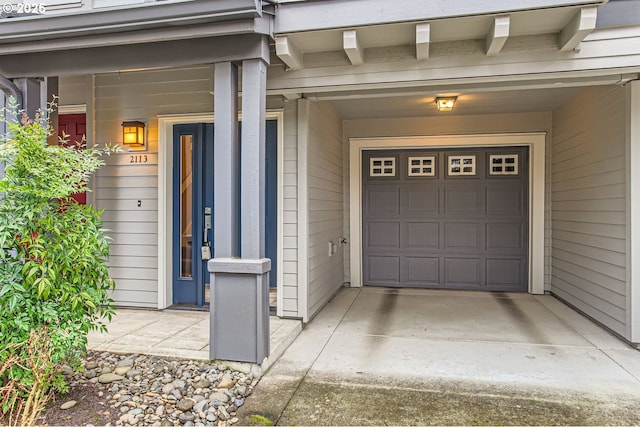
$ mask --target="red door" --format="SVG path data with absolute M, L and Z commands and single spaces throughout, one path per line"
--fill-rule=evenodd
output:
M 78 144 L 84 140 L 82 139 L 86 134 L 86 114 L 66 114 L 58 116 L 58 135 L 62 137 L 63 133 L 67 135 L 67 142 L 64 146 L 72 146 L 81 149 L 85 148 L 86 143 Z M 73 194 L 72 196 L 79 204 L 86 204 L 86 192 Z

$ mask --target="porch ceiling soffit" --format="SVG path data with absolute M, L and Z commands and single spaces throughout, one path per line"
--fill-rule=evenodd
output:
M 0 46 L 10 43 L 29 41 L 45 42 L 54 39 L 64 38 L 155 29 L 163 29 L 204 24 L 221 23 L 226 21 L 253 20 L 262 16 L 262 11 L 257 0 L 200 0 L 183 2 L 166 2 L 137 4 L 127 7 L 82 10 L 62 13 L 0 19 Z
M 393 49 L 411 47 L 413 58 L 419 60 L 428 60 L 435 53 L 457 54 L 455 44 L 466 44 L 468 50 L 471 42 L 482 41 L 481 45 L 472 47 L 474 52 L 479 48 L 486 56 L 495 56 L 501 53 L 509 40 L 521 48 L 529 42 L 536 49 L 537 38 L 544 37 L 552 41 L 550 49 L 572 51 L 596 27 L 597 9 L 608 0 L 574 2 L 560 1 L 508 1 L 480 2 L 476 1 L 452 2 L 435 1 L 426 3 L 408 0 L 399 8 L 391 2 L 375 0 L 345 0 L 330 3 L 325 1 L 284 4 L 279 8 L 275 18 L 275 53 L 289 70 L 298 70 L 319 65 L 317 59 L 320 53 L 334 53 L 348 59 L 351 65 L 362 65 L 369 61 L 369 53 L 377 49 L 386 49 L 393 55 Z M 291 22 L 294 15 L 299 19 Z M 306 21 L 306 29 L 301 23 Z M 433 10 L 434 5 L 440 6 Z
M 239 61 L 249 59 L 261 59 L 269 63 L 269 44 L 267 36 L 256 34 L 243 34 L 234 36 L 227 36 L 138 44 L 108 46 L 85 49 L 75 49 L 58 51 L 5 55 L 0 56 L 0 74 L 10 78 L 88 74 L 130 70 L 177 67 L 229 61 Z

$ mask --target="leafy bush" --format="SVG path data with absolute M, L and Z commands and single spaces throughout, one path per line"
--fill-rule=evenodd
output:
M 3 416 L 20 424 L 36 419 L 16 414 L 18 406 L 39 412 L 43 408 L 39 403 L 29 402 L 30 396 L 46 398 L 53 389 L 64 390 L 65 385 L 59 369 L 63 364 L 76 364 L 86 350 L 87 334 L 92 329 L 104 330 L 114 311 L 108 292 L 115 284 L 108 274 L 108 241 L 102 228 L 101 212 L 88 205 L 79 205 L 70 194 L 86 191 L 89 178 L 104 163 L 99 157 L 117 150 L 110 147 L 79 150 L 62 146 L 47 145 L 47 139 L 53 132 L 45 113 L 38 112 L 33 119 L 17 111 L 14 104 L 0 114 L 0 122 L 7 123 L 8 131 L 0 145 L 0 162 L 7 162 L 4 176 L 0 180 L 0 320 L 0 383 L 1 423 Z M 11 116 L 18 117 L 19 121 L 8 120 Z M 33 359 L 43 359 L 36 364 Z

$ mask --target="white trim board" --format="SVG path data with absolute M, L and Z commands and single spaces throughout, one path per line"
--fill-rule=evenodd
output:
M 58 114 L 62 115 L 69 114 L 84 114 L 87 112 L 87 108 L 86 104 L 76 104 L 72 105 L 59 105 L 58 108 Z
M 626 219 L 627 229 L 627 275 L 626 334 L 625 338 L 634 343 L 640 343 L 640 203 L 640 169 L 637 165 L 640 160 L 640 81 L 635 81 L 630 83 L 628 98 L 627 126 L 628 128 L 626 148 L 626 191 L 627 195 L 626 208 L 627 215 Z
M 350 239 L 351 287 L 359 287 L 363 286 L 362 263 L 362 169 L 362 153 L 366 150 L 391 150 L 421 148 L 442 148 L 516 146 L 529 146 L 529 163 L 529 192 L 529 292 L 533 294 L 544 294 L 544 207 L 545 185 L 545 132 L 529 133 L 431 136 L 379 138 L 350 138 L 349 143 L 350 181 Z
M 201 123 L 214 123 L 214 113 L 195 113 L 191 114 L 159 115 L 158 120 L 158 309 L 164 309 L 173 304 L 172 285 L 172 189 L 173 137 L 173 125 L 178 124 Z M 283 181 L 283 170 L 280 164 L 282 155 L 281 148 L 283 144 L 283 111 L 267 111 L 266 120 L 276 119 L 278 123 L 278 134 L 277 139 L 278 152 L 277 189 L 277 271 L 278 269 L 277 288 L 278 295 L 283 294 L 282 285 L 283 255 L 282 226 L 283 208 L 281 200 L 283 193 L 282 187 Z M 239 120 L 243 117 L 239 114 Z

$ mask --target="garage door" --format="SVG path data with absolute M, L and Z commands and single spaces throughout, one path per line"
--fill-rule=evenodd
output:
M 500 148 L 429 150 L 386 150 L 366 151 L 363 156 L 363 272 L 365 285 L 376 286 L 411 287 L 512 291 L 526 291 L 528 282 L 528 147 L 501 147 Z

